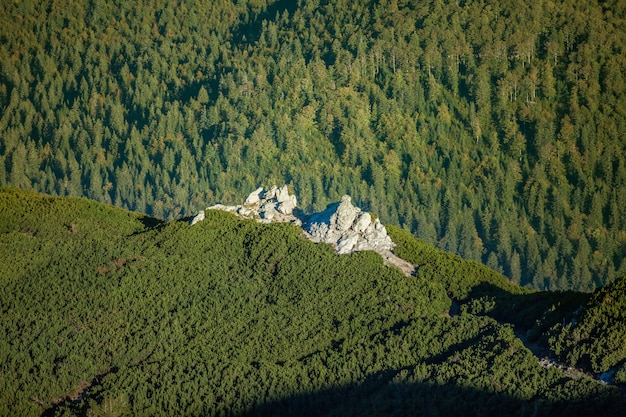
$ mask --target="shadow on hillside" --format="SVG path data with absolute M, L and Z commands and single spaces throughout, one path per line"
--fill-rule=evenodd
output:
M 129 236 L 135 236 L 144 234 L 149 232 L 155 230 L 161 229 L 169 223 L 167 221 L 152 217 L 148 216 L 144 216 L 138 219 L 142 224 L 144 226 L 143 229 L 136 231 Z
M 538 337 L 542 332 L 547 330 L 555 324 L 560 323 L 564 320 L 570 320 L 575 311 L 586 304 L 592 294 L 569 291 L 561 292 L 552 292 L 546 291 L 521 294 L 515 294 L 489 283 L 481 283 L 472 289 L 468 297 L 459 303 L 470 313 L 487 315 L 503 323 L 511 324 L 526 331 L 531 330 Z
M 144 226 L 146 228 L 153 228 L 166 223 L 165 221 L 160 219 L 148 216 L 144 216 L 139 219 L 139 220 Z
M 262 31 L 262 21 L 271 21 L 276 18 L 277 14 L 282 14 L 285 10 L 291 15 L 295 12 L 298 6 L 298 2 L 293 0 L 278 0 L 266 7 L 266 10 L 260 13 L 249 22 L 243 24 L 233 31 L 236 43 L 244 42 L 253 43 L 259 39 Z
M 611 398 L 597 398 L 591 393 L 585 397 L 552 402 L 544 398 L 524 400 L 505 394 L 451 384 L 440 385 L 429 383 L 400 383 L 393 380 L 398 375 L 410 378 L 413 372 L 412 367 L 375 373 L 361 383 L 347 386 L 308 393 L 299 393 L 257 406 L 247 412 L 238 415 L 242 417 L 267 416 L 389 416 L 495 416 L 589 416 L 622 415 L 626 408 L 626 402 L 619 396 Z

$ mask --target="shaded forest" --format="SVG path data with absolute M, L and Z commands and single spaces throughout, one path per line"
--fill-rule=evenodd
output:
M 251 0 L 126 2 L 122 1 L 3 1 L 0 30 L 0 184 L 62 195 L 84 196 L 165 219 L 180 218 L 217 201 L 231 203 L 260 185 L 291 184 L 304 210 L 320 209 L 347 192 L 360 206 L 379 215 L 383 223 L 399 225 L 437 247 L 483 263 L 507 275 L 513 282 L 539 289 L 570 289 L 590 291 L 626 273 L 626 68 L 625 3 L 617 1 L 502 2 L 468 1 L 279 1 Z

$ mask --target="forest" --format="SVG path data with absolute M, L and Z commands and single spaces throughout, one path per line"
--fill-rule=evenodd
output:
M 317 416 L 361 415 L 376 416 L 619 416 L 626 412 L 626 352 L 623 347 L 626 276 L 592 293 L 540 292 L 512 284 L 507 278 L 477 262 L 444 252 L 397 227 L 389 227 L 398 255 L 421 266 L 416 276 L 406 276 L 372 251 L 339 256 L 330 245 L 310 242 L 294 224 L 264 224 L 209 209 L 203 222 L 190 227 L 189 218 L 165 221 L 83 198 L 51 196 L 3 186 L 0 195 L 0 416 L 247 416 L 292 415 Z M 564 367 L 542 366 L 528 342 L 545 347 Z M 613 377 L 609 384 L 598 381 L 599 375 L 609 372 Z
M 65 196 L 82 196 L 163 219 L 179 219 L 218 201 L 228 203 L 261 185 L 290 183 L 305 210 L 318 210 L 347 193 L 362 207 L 378 214 L 384 223 L 400 226 L 436 247 L 482 263 L 506 275 L 513 282 L 529 288 L 591 291 L 626 273 L 626 3 L 618 1 L 520 1 L 299 0 L 139 1 L 2 1 L 0 33 L 0 184 Z

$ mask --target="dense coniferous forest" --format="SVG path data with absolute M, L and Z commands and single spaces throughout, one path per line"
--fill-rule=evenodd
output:
M 626 353 L 623 346 L 625 277 L 593 293 L 537 292 L 513 285 L 503 276 L 482 265 L 439 250 L 400 228 L 389 228 L 399 256 L 421 265 L 415 276 L 406 276 L 372 251 L 338 256 L 330 245 L 311 243 L 294 224 L 265 225 L 220 211 L 208 210 L 204 221 L 191 227 L 187 219 L 166 222 L 82 198 L 46 196 L 9 187 L 0 191 L 0 416 L 161 416 L 374 415 L 556 416 L 623 415 L 626 408 L 623 386 L 598 382 L 597 373 L 611 371 L 616 383 L 626 384 Z M 519 337 L 524 332 L 533 343 L 552 346 L 566 360 L 580 368 L 543 367 Z M 561 325 L 574 316 L 579 324 Z
M 180 218 L 217 201 L 230 202 L 261 184 L 291 184 L 304 209 L 320 209 L 346 192 L 363 208 L 378 214 L 385 223 L 399 225 L 440 248 L 483 263 L 507 275 L 513 282 L 539 289 L 570 289 L 590 291 L 626 273 L 626 69 L 625 2 L 616 1 L 401 1 L 288 1 L 284 0 L 156 1 L 2 1 L 0 28 L 0 183 L 60 195 L 83 196 L 165 219 Z

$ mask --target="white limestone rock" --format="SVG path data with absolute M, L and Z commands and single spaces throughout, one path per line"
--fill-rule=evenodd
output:
M 281 213 L 285 215 L 292 215 L 294 210 L 297 206 L 297 200 L 295 195 L 289 195 L 285 200 L 285 201 L 280 202 L 277 206 L 277 210 Z
M 251 193 L 242 205 L 228 206 L 217 204 L 208 208 L 230 212 L 235 214 L 242 218 L 255 219 L 261 223 L 284 222 L 290 222 L 303 227 L 306 236 L 312 241 L 332 244 L 339 254 L 348 254 L 356 251 L 373 250 L 380 254 L 387 264 L 395 265 L 407 275 L 415 273 L 415 266 L 397 257 L 391 252 L 395 245 L 388 235 L 384 225 L 377 219 L 373 221 L 371 215 L 352 205 L 350 196 L 346 195 L 342 197 L 341 201 L 329 205 L 326 210 L 305 217 L 297 210 L 297 200 L 295 195 L 289 194 L 287 185 L 280 187 L 275 186 L 267 190 L 260 187 Z M 204 218 L 204 211 L 200 211 L 190 224 L 195 224 Z
M 198 213 L 192 220 L 190 224 L 193 226 L 194 225 L 204 220 L 205 218 L 205 212 L 202 210 L 198 212 Z
M 210 209 L 216 209 L 236 213 L 239 217 L 256 219 L 260 222 L 264 223 L 277 222 L 292 222 L 301 225 L 302 221 L 293 214 L 297 206 L 297 200 L 295 195 L 290 195 L 287 185 L 280 187 L 274 186 L 268 190 L 260 187 L 251 193 L 246 199 L 243 205 L 229 206 L 225 206 L 220 204 L 210 207 Z
M 250 194 L 247 198 L 244 203 L 244 205 L 253 205 L 259 203 L 261 199 L 261 194 L 263 193 L 264 189 L 263 187 L 259 187 L 259 188 Z
M 329 223 L 321 222 L 317 222 L 315 221 L 311 223 L 305 225 L 305 229 L 308 233 L 311 240 L 315 242 L 325 242 L 329 232 L 330 227 Z
M 244 218 L 254 218 L 263 223 L 280 222 L 291 222 L 302 226 L 312 241 L 328 243 L 334 245 L 338 253 L 344 254 L 356 251 L 371 250 L 383 254 L 392 250 L 396 246 L 388 235 L 385 228 L 378 219 L 373 220 L 370 214 L 353 205 L 350 196 L 344 195 L 340 202 L 330 204 L 326 210 L 312 215 L 307 219 L 298 217 L 294 213 L 297 207 L 297 196 L 289 194 L 288 186 L 279 187 L 275 186 L 267 190 L 260 186 L 245 199 L 244 205 L 226 206 L 219 204 L 209 208 L 218 209 L 235 213 Z
M 237 209 L 237 214 L 245 218 L 255 218 L 258 214 L 256 210 L 246 205 L 242 206 Z
M 264 196 L 263 194 L 263 199 L 266 201 L 276 200 L 276 198 L 279 188 L 275 186 L 274 186 L 269 189 L 270 190 L 265 191 Z
M 372 222 L 370 214 L 366 212 L 362 212 L 358 217 L 354 223 L 353 228 L 355 232 L 362 233 L 366 231 Z
M 275 207 L 275 203 L 271 202 L 268 202 L 263 205 L 259 211 L 259 216 L 264 220 L 269 222 L 273 221 L 276 216 L 277 213 Z
M 219 210 L 233 213 L 237 214 L 240 207 L 241 206 L 228 206 L 221 204 L 215 204 L 215 205 L 208 207 L 207 210 Z
M 364 250 L 373 250 L 380 253 L 392 250 L 395 245 L 378 219 L 372 222 L 371 215 L 352 205 L 350 196 L 342 196 L 341 202 L 329 205 L 327 209 L 322 212 L 313 214 L 305 224 L 304 227 L 313 241 L 329 243 L 335 245 L 338 253 L 349 253 Z
M 342 236 L 337 243 L 337 254 L 348 254 L 354 252 L 355 247 L 359 246 L 360 235 L 354 233 L 350 233 Z
M 336 230 L 341 232 L 346 231 L 352 227 L 357 215 L 362 211 L 351 204 L 351 197 L 345 194 L 342 198 L 340 203 L 336 210 L 331 216 L 330 220 L 332 225 L 333 223 Z
M 276 189 L 275 194 L 275 198 L 278 203 L 283 203 L 290 200 L 291 196 L 289 194 L 288 189 L 289 188 L 285 185 L 281 187 Z

